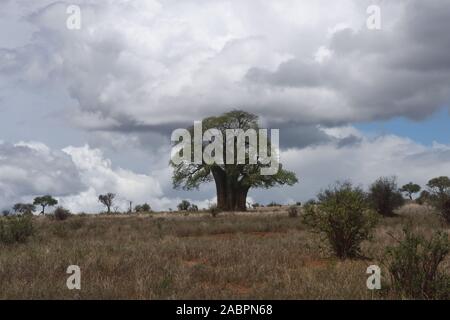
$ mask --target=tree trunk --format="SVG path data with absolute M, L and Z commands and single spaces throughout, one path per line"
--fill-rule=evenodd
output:
M 246 201 L 249 187 L 242 187 L 239 183 L 237 178 L 231 176 L 227 176 L 223 170 L 219 168 L 213 168 L 212 171 L 216 186 L 217 198 L 217 206 L 220 210 L 227 211 L 246 211 Z
M 212 171 L 216 186 L 217 200 L 217 207 L 222 210 L 226 210 L 227 203 L 226 182 L 226 176 L 224 171 L 219 168 L 213 168 Z

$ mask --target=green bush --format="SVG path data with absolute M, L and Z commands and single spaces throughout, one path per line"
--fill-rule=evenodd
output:
M 420 194 L 418 198 L 416 200 L 417 204 L 422 205 L 429 204 L 431 198 L 431 194 L 427 190 L 423 190 Z
M 391 247 L 386 250 L 387 262 L 387 266 L 390 273 L 393 289 L 398 293 L 406 298 L 419 299 L 450 299 L 450 276 L 441 271 L 439 267 L 450 250 L 450 242 L 447 235 L 443 232 L 436 232 L 430 240 L 427 240 L 422 236 L 412 233 L 408 227 L 404 231 L 405 236 L 396 247 Z
M 191 204 L 188 209 L 189 212 L 198 212 L 199 210 L 197 205 L 193 204 Z
M 219 207 L 215 204 L 213 204 L 209 206 L 209 211 L 213 217 L 216 217 L 221 211 Z
M 182 202 L 177 205 L 178 210 L 181 211 L 187 211 L 191 205 L 191 203 L 187 200 L 182 200 Z
M 430 180 L 427 185 L 429 189 L 429 197 L 428 201 L 436 210 L 439 215 L 450 225 L 450 178 L 444 176 L 436 178 Z
M 61 206 L 60 206 L 56 208 L 53 214 L 54 219 L 60 221 L 65 220 L 71 216 L 71 212 L 70 211 L 66 209 Z
M 370 186 L 368 197 L 372 207 L 375 211 L 384 216 L 394 216 L 394 210 L 403 205 L 405 202 L 401 192 L 398 189 L 395 177 L 381 177 Z
M 33 234 L 34 230 L 32 221 L 32 217 L 29 215 L 23 215 L 21 216 L 13 216 L 2 218 L 0 220 L 0 243 L 8 244 L 19 243 L 23 243 Z
M 281 207 L 282 205 L 276 202 L 273 201 L 268 204 L 267 203 L 267 207 Z
M 151 213 L 152 211 L 151 206 L 149 204 L 145 203 L 144 204 L 135 206 L 135 212 L 140 213 Z
M 309 204 L 305 206 L 303 217 L 305 224 L 309 226 L 313 231 L 322 235 L 329 244 L 336 256 L 342 259 L 349 258 L 356 258 L 361 257 L 360 246 L 364 240 L 370 239 L 371 233 L 377 222 L 377 216 L 369 209 L 365 193 L 360 188 L 352 186 L 352 183 L 338 183 L 334 186 L 318 194 L 318 201 L 316 205 Z

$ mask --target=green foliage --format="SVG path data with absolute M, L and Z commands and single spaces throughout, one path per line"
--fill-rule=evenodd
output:
M 281 207 L 282 205 L 276 202 L 273 201 L 269 203 L 268 202 L 267 207 Z
M 135 206 L 135 212 L 140 213 L 148 213 L 152 212 L 151 206 L 149 204 L 145 203 L 144 204 Z
M 428 202 L 435 207 L 436 210 L 447 223 L 450 224 L 450 178 L 442 176 L 441 177 L 435 178 L 430 180 L 427 185 L 429 189 L 429 195 Z
M 431 194 L 438 195 L 448 194 L 450 190 L 450 178 L 445 176 L 441 176 L 441 177 L 434 178 L 430 180 L 427 184 Z
M 100 203 L 102 203 L 107 209 L 107 213 L 111 213 L 111 208 L 114 202 L 116 195 L 112 193 L 106 193 L 108 194 L 100 195 L 99 195 L 98 199 Z
M 188 209 L 188 211 L 193 212 L 198 212 L 199 210 L 197 205 L 193 204 L 191 204 Z
M 369 209 L 365 194 L 359 187 L 353 187 L 351 183 L 345 183 L 338 183 L 334 186 L 318 194 L 318 201 L 316 205 L 311 204 L 305 205 L 303 217 L 305 224 L 309 226 L 314 232 L 321 234 L 328 243 L 335 254 L 341 259 L 361 257 L 360 246 L 364 240 L 370 239 L 371 233 L 377 222 L 376 215 Z
M 314 199 L 310 199 L 306 201 L 304 205 L 307 206 L 316 205 L 317 203 L 318 202 Z
M 33 234 L 34 230 L 32 221 L 32 217 L 26 214 L 21 216 L 13 216 L 2 218 L 0 218 L 0 243 L 7 244 L 19 243 L 23 243 Z
M 368 197 L 372 207 L 375 211 L 384 216 L 394 216 L 394 210 L 403 205 L 404 203 L 404 199 L 401 193 L 398 189 L 395 177 L 381 177 L 370 186 Z
M 60 206 L 56 208 L 53 214 L 53 216 L 55 219 L 60 221 L 65 220 L 71 216 L 71 212 L 70 211 L 66 209 L 61 206 Z
M 409 228 L 404 228 L 404 239 L 398 242 L 398 246 L 386 248 L 387 266 L 391 276 L 392 285 L 394 290 L 406 298 L 419 299 L 450 299 L 450 276 L 440 270 L 440 266 L 450 251 L 450 243 L 448 236 L 445 232 L 436 232 L 430 240 L 426 240 L 423 236 L 412 233 Z
M 191 205 L 191 203 L 187 200 L 182 200 L 182 202 L 177 205 L 178 210 L 181 211 L 187 211 Z
M 406 194 L 410 200 L 413 200 L 413 195 L 421 191 L 421 189 L 420 185 L 419 185 L 411 182 L 403 186 L 402 187 L 400 190 L 401 192 L 406 193 Z
M 288 213 L 289 217 L 293 218 L 298 217 L 299 213 L 298 207 L 297 205 L 293 205 L 288 208 Z
M 54 206 L 58 204 L 58 201 L 51 196 L 50 195 L 46 195 L 41 197 L 36 197 L 34 200 L 33 205 L 37 206 L 41 206 L 42 208 L 41 214 L 45 214 L 45 208 L 48 207 Z
M 20 214 L 28 215 L 32 215 L 35 210 L 36 210 L 35 205 L 31 204 L 20 203 L 16 203 L 13 207 L 14 212 Z
M 174 188 L 180 188 L 187 190 L 198 189 L 201 184 L 213 181 L 225 191 L 218 196 L 218 205 L 224 209 L 229 210 L 241 209 L 245 210 L 246 197 L 247 193 L 250 188 L 270 188 L 279 185 L 292 185 L 298 182 L 296 175 L 290 171 L 284 170 L 281 164 L 277 173 L 273 175 L 261 175 L 261 168 L 268 167 L 270 164 L 263 164 L 258 157 L 256 164 L 249 164 L 249 157 L 248 150 L 246 150 L 245 159 L 245 164 L 238 164 L 237 158 L 237 152 L 234 153 L 235 159 L 234 164 L 207 164 L 203 162 L 199 164 L 183 162 L 179 164 L 170 161 L 173 171 L 172 179 Z M 218 116 L 206 118 L 202 122 L 202 135 L 206 130 L 213 129 L 218 129 L 225 138 L 227 129 L 259 130 L 258 119 L 256 115 L 244 111 L 236 110 Z M 226 201 L 225 198 L 230 196 L 233 199 L 241 199 L 239 204 Z M 226 159 L 226 152 L 227 148 L 226 139 L 224 139 L 223 158 Z M 191 152 L 192 159 L 195 152 L 192 141 Z M 188 129 L 193 137 L 194 128 L 192 127 Z M 268 141 L 268 150 L 270 150 L 270 141 Z
M 417 197 L 416 202 L 420 205 L 428 204 L 430 202 L 431 196 L 430 192 L 426 190 L 423 190 L 420 194 L 418 198 Z

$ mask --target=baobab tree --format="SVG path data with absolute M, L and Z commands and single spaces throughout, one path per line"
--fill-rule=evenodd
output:
M 250 152 L 250 139 L 244 139 L 245 151 L 245 164 L 238 161 L 239 152 L 235 143 L 230 145 L 229 141 L 222 140 L 223 147 L 220 156 L 224 159 L 229 159 L 231 153 L 234 161 L 227 161 L 221 164 L 216 162 L 211 164 L 203 159 L 199 162 L 191 161 L 174 162 L 172 157 L 171 164 L 174 170 L 172 179 L 174 188 L 181 188 L 185 190 L 199 189 L 200 184 L 215 181 L 218 209 L 225 211 L 246 211 L 247 194 L 251 188 L 269 188 L 279 185 L 292 185 L 298 182 L 295 173 L 283 169 L 281 164 L 277 163 L 276 173 L 266 175 L 261 174 L 261 170 L 270 166 L 257 153 L 256 160 Z M 209 129 L 217 129 L 223 136 L 227 136 L 227 131 L 232 130 L 244 132 L 250 130 L 259 131 L 258 116 L 247 112 L 236 110 L 218 116 L 206 118 L 202 122 L 202 137 Z M 189 156 L 195 159 L 195 146 L 192 140 Z M 209 144 L 203 138 L 202 153 Z M 268 149 L 272 151 L 270 139 L 265 140 Z M 194 126 L 187 129 L 190 133 L 196 135 Z M 261 148 L 262 137 L 258 136 L 257 145 Z

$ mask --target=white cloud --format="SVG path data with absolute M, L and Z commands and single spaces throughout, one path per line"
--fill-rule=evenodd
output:
M 16 145 L 12 145 L 4 143 L 0 143 L 0 208 L 6 208 L 12 206 L 15 202 L 29 200 L 30 197 L 46 194 L 51 194 L 57 196 L 64 196 L 72 194 L 76 194 L 86 188 L 80 178 L 79 172 L 69 156 L 61 151 L 52 151 L 44 145 L 40 143 L 29 143 L 21 142 Z
M 286 168 L 295 171 L 300 179 L 299 184 L 283 191 L 285 199 L 289 198 L 305 200 L 314 196 L 320 189 L 324 188 L 338 180 L 350 180 L 356 184 L 361 184 L 366 187 L 380 176 L 397 176 L 400 185 L 412 181 L 425 187 L 427 182 L 432 178 L 437 176 L 446 175 L 450 172 L 450 150 L 448 145 L 442 145 L 424 146 L 409 139 L 393 135 L 387 135 L 371 138 L 365 137 L 359 132 L 358 136 L 362 139 L 358 142 L 342 146 L 337 143 L 322 144 L 301 149 L 291 149 L 282 153 L 281 159 Z M 343 131 L 349 131 L 351 135 L 355 135 L 355 129 L 351 130 L 347 128 Z
M 100 149 L 92 149 L 87 145 L 81 147 L 67 147 L 62 150 L 69 155 L 70 155 L 77 168 L 83 183 L 90 187 L 88 190 L 81 194 L 76 196 L 71 196 L 61 199 L 66 206 L 76 212 L 79 211 L 96 212 L 100 210 L 101 206 L 97 200 L 99 195 L 110 192 L 117 194 L 116 205 L 122 210 L 128 207 L 128 201 L 133 201 L 134 204 L 146 202 L 150 203 L 154 208 L 160 209 L 172 201 L 164 197 L 159 181 L 151 175 L 137 174 L 131 171 L 119 167 L 114 169 L 110 159 L 105 159 Z

